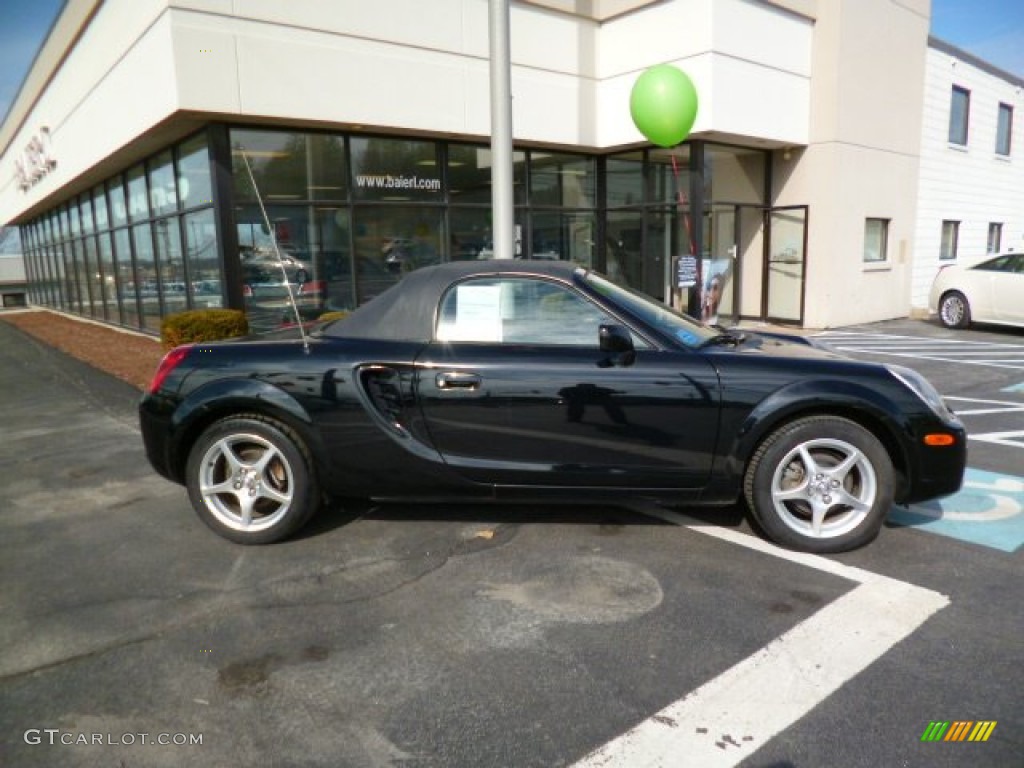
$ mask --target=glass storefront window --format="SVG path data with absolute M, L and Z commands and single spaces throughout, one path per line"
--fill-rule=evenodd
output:
M 189 286 L 185 270 L 178 217 L 157 220 L 153 223 L 160 279 L 160 289 L 163 299 L 163 310 L 164 314 L 185 311 L 189 306 Z
M 128 207 L 131 220 L 136 222 L 149 216 L 145 169 L 141 164 L 129 170 L 127 175 Z
M 643 284 L 643 256 L 642 245 L 643 213 L 638 209 L 628 211 L 611 211 L 607 214 L 604 263 L 597 266 L 614 282 L 639 290 Z
M 532 216 L 531 245 L 523 257 L 538 260 L 554 260 L 571 261 L 586 267 L 593 266 L 596 247 L 596 220 L 592 213 L 537 213 Z
M 641 205 L 644 201 L 643 152 L 634 152 L 607 158 L 605 170 L 607 207 L 611 208 Z
M 62 209 L 60 218 L 58 223 L 58 217 L 51 217 L 51 222 L 54 230 L 52 242 L 57 242 L 64 237 L 78 237 L 81 233 L 80 219 L 78 207 L 76 202 L 72 202 L 64 209 Z M 57 225 L 66 221 L 68 226 L 63 227 L 63 235 L 61 234 L 61 228 Z
M 436 142 L 394 139 L 357 137 L 350 140 L 355 197 L 361 200 L 384 201 L 412 201 L 419 202 L 440 201 L 442 197 L 442 182 L 438 158 L 438 150 Z
M 594 207 L 596 183 L 596 159 L 587 157 L 563 154 L 551 154 L 534 151 L 530 153 L 530 202 L 534 205 L 579 208 L 589 208 Z
M 122 314 L 122 322 L 127 326 L 138 328 L 142 326 L 139 310 L 138 288 L 135 281 L 135 272 L 133 268 L 131 245 L 131 231 L 125 227 L 113 231 L 115 268 L 119 277 L 119 284 Z
M 441 261 L 442 209 L 434 207 L 392 206 L 365 207 L 354 210 L 354 239 L 357 283 L 357 303 L 364 303 L 398 281 L 409 271 Z
M 219 258 L 218 240 L 213 209 L 206 209 L 184 216 L 185 252 L 194 306 L 198 308 L 222 307 L 223 302 L 223 289 Z
M 85 272 L 91 304 L 91 314 L 98 318 L 106 318 L 106 314 L 104 302 L 104 294 L 103 277 L 98 258 L 98 251 L 95 236 L 91 235 L 84 238 L 83 261 L 83 268 Z
M 86 234 L 93 233 L 95 230 L 91 201 L 89 195 L 83 195 L 79 201 L 78 207 L 80 212 L 82 232 Z
M 103 231 L 109 228 L 109 220 L 107 203 L 105 193 L 102 185 L 100 185 L 93 190 L 92 196 L 95 215 L 95 223 L 97 231 Z
M 491 150 L 485 146 L 453 144 L 448 146 L 447 169 L 449 198 L 453 203 L 490 205 L 492 201 L 491 179 L 493 162 Z M 526 154 L 522 151 L 513 151 L 514 175 L 514 203 L 522 206 L 527 203 L 524 183 L 526 162 Z
M 212 204 L 212 185 L 209 156 L 205 135 L 199 135 L 183 143 L 178 149 L 177 180 L 177 191 L 183 209 Z
M 454 261 L 484 259 L 493 251 L 492 218 L 491 208 L 487 208 L 452 208 L 449 214 L 450 230 L 448 259 Z
M 315 201 L 328 201 L 345 202 L 348 197 L 348 179 L 345 147 L 343 138 L 337 135 L 317 134 L 310 134 L 308 138 L 309 166 L 309 186 L 308 199 Z
M 300 308 L 311 313 L 324 311 L 348 310 L 356 307 L 350 244 L 350 215 L 348 210 L 343 208 L 326 207 L 315 210 L 311 235 L 312 260 L 313 270 L 310 280 L 300 286 L 298 298 Z
M 132 238 L 136 260 L 135 278 L 140 302 L 141 326 L 148 330 L 159 331 L 161 316 L 157 269 L 152 237 L 152 228 L 149 221 L 132 227 Z
M 123 183 L 120 177 L 115 177 L 111 183 L 109 189 L 111 222 L 114 227 L 125 225 L 128 221 L 127 210 L 125 199 L 125 192 Z
M 69 276 L 73 276 L 74 284 L 74 295 L 76 299 L 77 311 L 83 314 L 92 315 L 92 307 L 89 292 L 89 282 L 88 269 L 85 258 L 83 244 L 81 239 L 74 239 L 65 244 L 65 260 L 71 260 L 68 266 Z
M 149 164 L 149 190 L 151 215 L 159 216 L 174 212 L 177 208 L 176 185 L 171 151 L 167 150 L 161 153 L 151 160 Z
M 112 246 L 109 232 L 102 232 L 97 236 L 98 252 L 98 260 L 102 276 L 100 288 L 102 298 L 105 308 L 105 318 L 115 322 L 123 322 L 118 305 L 118 297 L 117 274 L 113 258 Z
M 681 199 L 688 200 L 690 191 L 690 149 L 687 145 L 670 149 L 654 149 L 649 152 L 651 189 L 647 201 L 654 204 L 678 204 Z
M 231 130 L 231 137 L 235 200 L 242 201 L 255 201 L 262 196 L 263 201 L 304 200 L 307 194 L 307 158 L 305 134 L 275 131 Z M 250 168 L 258 189 L 258 196 L 249 173 Z

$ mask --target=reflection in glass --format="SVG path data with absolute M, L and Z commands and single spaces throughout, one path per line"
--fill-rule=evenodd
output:
M 408 207 L 397 206 L 389 207 L 358 208 L 354 212 L 354 237 L 357 283 L 357 303 L 364 303 L 401 279 L 403 275 L 417 268 L 441 262 L 440 253 L 442 212 L 440 208 Z
M 139 307 L 139 298 L 132 265 L 131 242 L 130 231 L 126 228 L 120 228 L 113 231 L 115 268 L 117 270 L 122 309 L 122 322 L 128 326 L 137 328 L 141 326 Z
M 129 171 L 127 175 L 128 205 L 131 221 L 137 221 L 145 218 L 149 215 L 145 172 L 144 167 L 140 164 Z
M 150 161 L 149 188 L 152 216 L 158 216 L 173 212 L 177 210 L 176 186 L 171 151 L 167 150 L 159 154 Z
M 89 195 L 82 195 L 78 203 L 82 225 L 82 232 L 86 234 L 93 233 L 95 229 L 91 201 Z
M 650 202 L 656 204 L 672 204 L 687 203 L 689 198 L 690 178 L 689 164 L 690 160 L 690 150 L 687 145 L 670 149 L 654 149 L 649 152 L 650 168 Z
M 124 186 L 119 176 L 115 177 L 112 181 L 109 188 L 110 208 L 110 213 L 112 226 L 116 227 L 126 224 L 128 220 Z
M 302 200 L 307 198 L 307 151 L 305 134 L 279 131 L 243 130 L 231 130 L 234 188 L 237 201 L 256 201 L 260 195 L 266 203 L 275 200 Z M 255 191 L 246 164 L 247 160 L 259 192 Z
M 486 146 L 453 144 L 448 147 L 447 171 L 448 175 L 449 197 L 453 203 L 490 205 L 492 201 L 491 176 L 493 164 L 491 150 Z M 523 206 L 527 202 L 524 182 L 525 178 L 526 154 L 522 151 L 514 151 L 513 156 L 514 204 Z
M 111 236 L 109 232 L 103 232 L 97 236 L 99 269 L 101 276 L 99 286 L 100 294 L 105 309 L 104 314 L 105 319 L 115 322 L 124 322 L 118 307 L 118 291 L 116 266 L 113 259 Z
M 104 303 L 103 277 L 98 258 L 97 245 L 95 237 L 90 235 L 84 238 L 84 250 L 83 271 L 85 275 L 91 303 L 91 313 L 94 317 L 106 319 L 106 309 Z
M 184 216 L 187 268 L 193 305 L 198 308 L 210 308 L 223 306 L 223 292 L 216 227 L 213 210 L 205 209 Z
M 212 204 L 212 187 L 209 158 L 205 135 L 201 134 L 185 142 L 178 148 L 178 167 L 177 188 L 182 208 L 187 209 L 198 206 Z
M 472 260 L 487 258 L 493 252 L 491 208 L 451 208 L 449 216 L 451 234 L 448 259 L 453 261 Z
M 525 258 L 540 260 L 553 260 L 572 261 L 586 267 L 593 266 L 596 241 L 596 225 L 594 213 L 575 212 L 569 213 L 535 213 L 532 219 L 532 241 Z
M 643 217 L 642 211 L 609 211 L 607 215 L 605 259 L 600 268 L 612 281 L 638 290 L 642 288 L 642 239 Z
M 132 227 L 132 237 L 136 258 L 136 278 L 141 314 L 141 324 L 143 328 L 155 331 L 159 330 L 161 317 L 157 271 L 153 246 L 151 225 L 147 222 Z
M 71 267 L 76 286 L 76 293 L 78 300 L 79 312 L 88 315 L 93 315 L 92 304 L 89 289 L 89 268 L 84 249 L 82 239 L 74 239 L 65 245 L 70 254 L 72 261 Z
M 530 155 L 530 202 L 534 205 L 553 206 L 577 208 L 588 208 L 594 206 L 596 183 L 596 160 L 585 156 L 543 153 L 534 151 Z
M 190 306 L 188 280 L 187 282 L 177 217 L 158 220 L 153 224 L 160 272 L 160 279 L 164 313 L 174 313 L 183 311 Z
M 350 246 L 350 221 L 348 209 L 339 208 L 321 208 L 314 211 L 314 227 L 312 232 L 313 272 L 311 279 L 299 287 L 299 309 L 311 315 L 326 311 L 350 310 L 356 306 Z
M 95 225 L 97 231 L 102 231 L 109 228 L 109 221 L 106 197 L 104 193 L 103 185 L 100 185 L 93 190 L 92 196 L 95 215 Z
M 638 206 L 644 202 L 643 185 L 643 152 L 633 152 L 608 158 L 606 162 L 607 207 Z

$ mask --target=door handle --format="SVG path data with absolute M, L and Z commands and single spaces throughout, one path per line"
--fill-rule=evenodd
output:
M 435 381 L 438 389 L 445 390 L 457 389 L 466 390 L 473 390 L 479 388 L 482 380 L 479 375 L 471 373 L 455 371 L 437 373 Z

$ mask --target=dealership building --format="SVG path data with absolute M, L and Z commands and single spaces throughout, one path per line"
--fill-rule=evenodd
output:
M 928 285 L 942 262 L 1024 246 L 1024 164 L 1019 141 L 1024 81 L 929 36 L 930 0 L 511 0 L 509 7 L 515 257 L 569 260 L 598 269 L 669 304 L 696 309 L 687 266 L 696 257 L 702 287 L 716 279 L 723 287 L 719 321 L 768 322 L 820 329 L 926 312 Z M 276 327 L 289 316 L 289 289 L 306 316 L 358 306 L 425 263 L 492 257 L 489 0 L 66 0 L 0 130 L 0 223 L 20 226 L 30 303 L 154 333 L 162 317 L 191 307 L 244 308 L 254 329 Z M 675 65 L 693 80 L 701 103 L 693 129 L 684 143 L 669 149 L 648 143 L 630 119 L 629 96 L 639 74 L 662 62 Z

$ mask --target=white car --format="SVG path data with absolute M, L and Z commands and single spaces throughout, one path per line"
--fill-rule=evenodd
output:
M 1024 327 L 1024 253 L 1011 252 L 942 267 L 935 278 L 929 296 L 929 310 L 937 313 L 942 324 L 950 328 L 965 328 L 973 322 L 1000 324 Z

